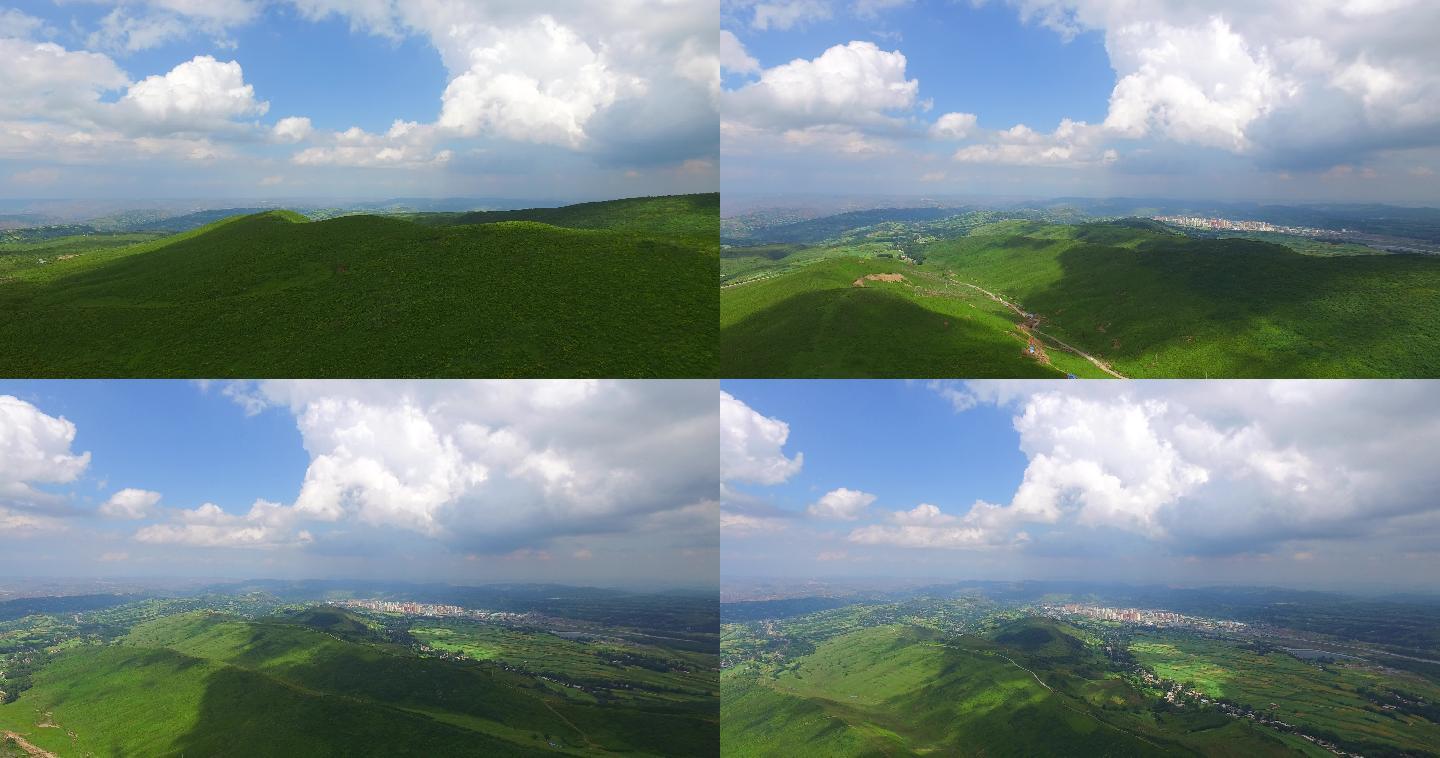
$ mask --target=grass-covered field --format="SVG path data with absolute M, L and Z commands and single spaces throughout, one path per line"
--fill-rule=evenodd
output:
M 1006 309 L 978 292 L 958 286 L 937 271 L 891 259 L 836 258 L 818 262 L 788 274 L 725 289 L 721 300 L 721 361 L 726 377 L 929 377 L 934 376 L 1063 378 L 1068 372 L 1082 376 L 1101 375 L 1086 360 L 1058 351 L 1048 351 L 1048 361 L 1027 353 L 1028 342 Z M 875 275 L 904 277 L 900 282 L 870 279 Z
M 420 214 L 417 220 L 439 224 L 483 224 L 507 221 L 532 221 L 565 228 L 612 230 L 685 239 L 706 249 L 717 249 L 719 244 L 719 194 L 700 194 L 694 195 L 637 198 L 612 201 L 585 203 L 557 208 L 543 208 L 509 211 L 484 211 L 461 214 Z
M 718 201 L 711 196 L 620 201 L 533 212 L 551 222 L 473 217 L 413 221 L 358 215 L 309 224 L 296 214 L 277 212 L 228 219 L 191 232 L 121 247 L 116 240 L 52 240 L 44 251 L 0 252 L 0 355 L 0 375 L 30 377 L 409 377 L 712 377 L 717 371 Z
M 60 755 L 613 755 L 715 755 L 716 713 L 712 656 L 690 691 L 675 689 L 621 699 L 572 695 L 556 682 L 569 663 L 560 659 L 551 677 L 496 664 L 416 655 L 409 647 L 386 641 L 379 624 L 333 608 L 319 608 L 253 620 L 203 610 L 142 622 L 112 644 L 76 644 L 57 651 L 16 701 L 0 707 L 0 727 Z M 627 674 L 621 665 L 612 670 L 619 688 Z M 685 654 L 673 654 L 668 660 L 685 662 Z
M 1322 755 L 1306 743 L 1234 720 L 1152 709 L 1133 685 L 1105 667 L 1094 640 L 1073 627 L 1034 620 L 1005 623 L 988 635 L 950 635 L 925 627 L 896 623 L 855 629 L 811 643 L 799 643 L 800 653 L 777 663 L 761 656 L 728 669 L 722 676 L 722 744 L 724 755 L 974 755 L 997 756 L 1054 755 Z M 727 626 L 726 643 L 733 649 L 746 634 L 739 627 Z M 855 614 L 839 613 L 837 619 L 853 619 Z
M 1367 663 L 1338 661 L 1317 666 L 1275 649 L 1264 651 L 1225 641 L 1159 633 L 1138 636 L 1130 649 L 1140 663 L 1152 669 L 1158 677 L 1190 685 L 1212 698 L 1219 698 L 1260 711 L 1314 733 L 1326 734 L 1367 755 L 1384 755 L 1429 746 L 1432 752 L 1440 751 L 1440 725 L 1402 709 L 1383 707 L 1392 697 L 1371 698 L 1366 693 L 1399 693 L 1406 701 L 1433 703 L 1440 701 L 1440 688 L 1420 676 L 1397 671 L 1382 671 Z
M 1022 377 L 1062 374 L 1097 375 L 1093 365 L 1059 346 L 1061 341 L 1130 377 L 1440 377 L 1440 257 L 1413 255 L 1305 255 L 1280 245 L 1249 239 L 1192 239 L 1141 221 L 1068 225 L 1011 220 L 978 225 L 954 236 L 938 236 L 904 250 L 921 264 L 906 262 L 893 242 L 888 254 L 864 247 L 855 237 L 811 246 L 791 244 L 722 252 L 721 331 L 722 372 L 728 376 L 827 377 L 835 376 Z M 966 289 L 967 284 L 982 288 L 1037 316 L 1049 365 L 1020 353 L 1022 316 Z M 863 274 L 901 274 L 906 282 L 853 284 Z

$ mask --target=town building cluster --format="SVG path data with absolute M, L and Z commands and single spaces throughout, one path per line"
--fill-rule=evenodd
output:
M 1169 611 L 1162 610 L 1127 608 L 1116 608 L 1070 603 L 1058 606 L 1046 606 L 1045 610 L 1052 615 L 1077 616 L 1099 620 L 1120 622 L 1155 627 L 1180 627 L 1237 630 L 1246 626 L 1243 622 L 1195 617 Z
M 1152 216 L 1151 220 L 1188 228 L 1223 231 L 1267 232 L 1312 237 L 1335 233 L 1331 230 L 1303 227 L 1277 225 L 1262 221 L 1246 220 L 1233 220 L 1221 218 L 1192 216 Z
M 392 601 L 361 599 L 330 600 L 331 605 L 353 609 L 360 609 L 378 612 L 427 617 L 450 617 L 472 619 L 486 621 L 519 621 L 526 615 L 518 613 L 465 608 L 456 605 L 423 603 L 411 601 Z

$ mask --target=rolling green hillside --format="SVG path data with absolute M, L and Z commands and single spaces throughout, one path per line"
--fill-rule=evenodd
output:
M 855 630 L 814 644 L 813 651 L 774 667 L 752 662 L 727 671 L 722 680 L 722 744 L 725 755 L 754 756 L 779 754 L 860 756 L 953 755 L 1014 756 L 1043 755 L 1321 755 L 1304 742 L 1264 731 L 1238 721 L 1195 714 L 1157 712 L 1141 707 L 1142 697 L 1126 681 L 1105 670 L 1095 646 L 1071 627 L 1033 620 L 1004 627 L 990 638 L 968 635 L 950 638 L 930 629 L 895 624 Z
M 637 198 L 586 203 L 556 208 L 542 208 L 507 211 L 486 211 L 458 214 L 420 214 L 418 220 L 441 224 L 482 224 L 509 221 L 533 221 L 566 228 L 601 229 L 663 235 L 697 241 L 712 248 L 719 245 L 719 193 Z
M 835 258 L 809 265 L 793 273 L 723 290 L 721 305 L 721 361 L 726 377 L 927 377 L 934 376 L 1063 378 L 1067 372 L 1088 376 L 1096 371 L 1079 358 L 1051 351 L 1047 363 L 1026 352 L 1028 341 L 1001 307 L 977 293 L 964 291 L 937 273 L 894 260 Z M 903 276 L 902 282 L 866 279 L 876 274 Z
M 1414 255 L 1306 256 L 1279 245 L 1247 239 L 1194 239 L 1171 233 L 1152 223 L 1128 221 L 1071 226 L 1007 220 L 908 247 L 906 259 L 850 242 L 786 251 L 778 258 L 727 249 L 726 270 L 744 281 L 721 289 L 722 373 L 738 376 L 1034 376 L 1038 367 L 1084 376 L 1097 375 L 1084 353 L 1126 377 L 1440 377 L 1440 258 Z M 997 347 L 1032 336 L 1044 345 L 1049 365 Z M 904 285 L 852 287 L 853 273 L 904 275 Z M 947 316 L 970 312 L 969 330 L 940 329 Z M 866 302 L 882 291 L 895 297 L 883 309 Z M 871 354 L 884 354 L 884 361 L 864 361 Z
M 117 644 L 76 646 L 63 652 L 36 674 L 33 688 L 0 710 L 0 726 L 60 755 L 581 755 L 713 755 L 714 717 L 679 706 L 611 706 L 498 667 L 413 655 L 404 646 L 364 641 L 370 629 L 362 619 L 334 609 L 315 610 L 251 622 L 207 611 L 167 617 L 139 625 Z
M 711 216 L 711 242 L 699 244 L 704 203 L 685 201 L 696 212 L 677 212 L 670 198 L 631 203 L 629 214 L 612 218 L 614 229 L 564 228 L 528 220 L 432 227 L 394 218 L 361 215 L 305 224 L 297 214 L 274 212 L 230 219 L 187 233 L 128 247 L 94 248 L 57 257 L 36 255 L 1 272 L 0 373 L 7 376 L 406 377 L 596 376 L 605 377 L 716 376 L 716 217 Z M 671 236 L 634 220 L 650 207 L 680 231 Z M 603 211 L 572 211 L 571 224 L 603 226 Z

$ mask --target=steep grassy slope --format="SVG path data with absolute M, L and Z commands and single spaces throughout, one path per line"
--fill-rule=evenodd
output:
M 836 259 L 813 264 L 795 273 L 723 290 L 721 310 L 721 359 L 724 375 L 734 377 L 913 377 L 920 376 L 1009 377 L 1061 377 L 1079 366 L 1047 366 L 1026 355 L 1026 341 L 998 310 L 978 296 L 941 292 L 948 284 L 912 266 L 893 260 Z M 896 276 L 906 277 L 898 282 L 864 279 L 870 275 Z
M 0 708 L 0 725 L 62 755 L 358 755 L 599 755 L 619 752 L 648 756 L 713 754 L 714 731 L 695 715 L 659 709 L 610 708 L 551 694 L 532 679 L 494 668 L 414 656 L 398 646 L 354 641 L 288 621 L 246 621 L 204 612 L 165 618 L 139 626 L 120 645 L 80 647 L 62 654 L 36 676 L 35 686 L 14 703 Z M 303 616 L 302 620 L 332 629 L 355 626 L 346 615 L 323 612 Z
M 755 277 L 771 266 L 775 275 L 722 290 L 722 373 L 740 376 L 1034 376 L 1034 362 L 981 346 L 1015 334 L 1020 315 L 1001 309 L 958 347 L 950 334 L 916 327 L 976 306 L 973 284 L 1037 315 L 1053 367 L 1085 377 L 1088 369 L 1074 370 L 1057 342 L 1064 342 L 1133 377 L 1440 377 L 1440 258 L 1409 255 L 1308 257 L 1278 245 L 1243 239 L 1199 240 L 1172 234 L 1145 222 L 1068 226 L 1009 220 L 975 228 L 966 235 L 924 244 L 924 264 L 913 267 L 893 260 L 828 257 L 813 263 L 815 248 L 788 252 L 777 261 L 749 258 L 745 275 Z M 903 272 L 918 286 L 888 290 L 907 295 L 910 307 L 863 311 L 847 301 L 870 293 L 842 292 L 844 277 L 857 270 Z M 885 359 L 869 363 L 853 358 L 877 353 Z
M 726 755 L 767 756 L 773 744 L 801 754 L 902 756 L 931 754 L 1003 756 L 1048 755 L 1302 755 L 1305 745 L 1239 723 L 1154 714 L 1141 708 L 1105 709 L 1083 696 L 1099 686 L 1119 698 L 1128 685 L 1099 671 L 1085 643 L 1063 628 L 1041 623 L 1006 630 L 993 641 L 972 637 L 946 639 L 934 631 L 897 625 L 860 629 L 817 644 L 813 652 L 776 671 L 732 670 L 722 681 L 722 744 Z M 824 746 L 820 754 L 804 750 L 806 743 Z
M 1042 316 L 1052 332 L 1112 361 L 1121 372 L 1136 376 L 1247 377 L 1440 377 L 1440 258 L 1400 255 L 1322 258 L 1304 256 L 1277 245 L 1247 240 L 1198 240 L 1109 224 L 1074 227 L 1066 238 L 1046 239 L 1028 235 L 984 235 L 940 243 L 930 249 L 931 260 L 967 280 L 1004 294 Z
M 568 229 L 528 221 L 432 228 L 396 219 L 362 216 L 299 224 L 293 214 L 270 213 L 222 222 L 202 230 L 131 248 L 98 250 L 0 279 L 0 355 L 0 374 L 15 376 L 367 377 L 372 376 L 715 376 L 716 366 L 716 254 L 684 240 L 630 232 Z

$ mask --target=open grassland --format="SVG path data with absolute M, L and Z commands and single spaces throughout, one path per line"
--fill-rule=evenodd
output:
M 80 256 L 109 249 L 129 247 L 158 239 L 161 235 L 153 233 L 122 233 L 118 234 L 94 234 L 65 236 L 30 242 L 0 242 L 0 283 L 15 276 L 17 272 L 74 259 Z
M 726 671 L 722 678 L 722 747 L 725 755 L 974 755 L 997 756 L 1052 755 L 1320 755 L 1303 742 L 1228 719 L 1158 712 L 1144 706 L 1145 698 L 1117 674 L 1104 671 L 1093 641 L 1071 626 L 1028 621 L 1002 625 L 993 636 L 949 636 L 932 629 L 898 623 L 855 629 L 809 644 L 798 642 L 789 648 L 792 654 L 778 662 L 760 656 Z M 748 627 L 727 626 L 725 638 L 732 652 L 747 645 L 770 646 L 768 642 L 741 643 Z
M 893 259 L 859 259 L 839 258 L 812 264 L 789 274 L 723 290 L 721 305 L 721 362 L 728 377 L 896 377 L 935 376 L 1060 378 L 1069 373 L 1086 376 L 1099 374 L 1087 362 L 1059 351 L 1047 351 L 1048 359 L 1027 353 L 1029 341 L 1003 307 L 975 290 L 959 287 L 935 272 Z M 901 281 L 885 281 L 898 275 Z
M 708 655 L 619 642 L 610 638 L 566 639 L 547 631 L 438 620 L 410 628 L 410 634 L 434 649 L 461 654 L 471 659 L 494 661 L 529 674 L 541 676 L 560 684 L 559 693 L 582 701 L 595 702 L 597 696 L 608 700 L 649 701 L 655 704 L 675 705 L 697 701 L 712 701 L 717 695 L 714 653 Z
M 1371 664 L 1338 662 L 1321 664 L 1303 661 L 1280 650 L 1259 651 L 1236 643 L 1177 635 L 1148 634 L 1138 637 L 1130 647 L 1137 660 L 1162 678 L 1187 684 L 1209 696 L 1240 704 L 1303 728 L 1313 734 L 1326 734 L 1367 755 L 1399 754 L 1403 751 L 1429 750 L 1430 754 L 1440 753 L 1440 725 L 1404 710 L 1388 709 L 1365 694 L 1400 692 L 1408 701 L 1440 702 L 1440 687 L 1417 675 L 1382 669 Z
M 277 212 L 228 219 L 195 231 L 124 247 L 93 247 L 0 273 L 0 355 L 0 374 L 9 376 L 424 377 L 675 377 L 716 375 L 718 216 L 697 200 L 663 198 L 621 202 L 612 228 L 569 228 L 531 221 L 429 226 L 393 218 L 354 216 L 307 224 L 296 214 Z M 604 226 L 606 204 L 596 204 L 571 223 Z M 648 202 L 666 223 L 654 229 L 641 222 Z
M 85 644 L 57 654 L 17 701 L 0 707 L 0 726 L 60 755 L 541 755 L 713 755 L 716 729 L 713 695 L 704 705 L 679 698 L 667 703 L 585 701 L 556 694 L 552 682 L 492 665 L 416 656 L 406 647 L 380 640 L 375 625 L 336 609 L 316 609 L 252 622 L 205 611 L 165 617 L 138 625 L 115 645 Z
M 967 229 L 962 236 L 937 237 L 905 249 L 918 266 L 834 241 L 808 247 L 797 243 L 726 250 L 722 269 L 734 284 L 721 290 L 722 372 L 736 376 L 885 376 L 1030 377 L 1055 372 L 1094 376 L 1090 364 L 1062 348 L 1067 345 L 1130 377 L 1440 377 L 1440 257 L 1413 255 L 1303 255 L 1284 246 L 1250 239 L 1193 239 L 1142 221 L 1064 225 L 1005 219 Z M 1049 365 L 1005 348 L 1028 325 L 1044 346 Z M 852 287 L 866 273 L 901 273 L 906 285 Z M 993 293 L 1035 319 L 998 307 L 986 308 L 971 286 Z
M 575 204 L 559 208 L 543 208 L 508 211 L 487 211 L 458 214 L 421 214 L 417 219 L 440 224 L 485 224 L 506 221 L 532 221 L 565 228 L 612 230 L 685 239 L 709 249 L 717 249 L 719 244 L 719 193 L 653 197 Z

